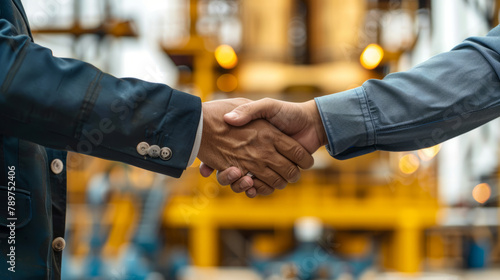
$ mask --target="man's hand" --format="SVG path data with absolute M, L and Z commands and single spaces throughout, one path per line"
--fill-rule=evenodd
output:
M 224 120 L 231 125 L 238 126 L 244 125 L 253 120 L 261 118 L 265 119 L 282 131 L 296 140 L 312 154 L 320 147 L 328 143 L 327 138 L 316 104 L 314 100 L 302 103 L 296 103 L 286 102 L 267 98 L 261 100 L 243 104 L 224 116 Z M 252 197 L 256 195 L 255 189 L 251 188 L 251 178 L 247 176 L 240 178 L 236 175 L 242 175 L 238 168 L 231 167 L 217 174 L 218 182 L 224 185 L 231 184 L 231 188 L 237 192 L 246 191 L 248 196 Z M 200 171 L 205 177 L 209 175 L 214 171 L 209 166 L 201 164 Z M 260 191 L 256 192 L 260 194 Z
M 315 102 L 316 101 L 312 100 L 302 103 L 296 103 L 288 102 L 267 98 L 256 101 L 243 104 L 239 106 L 230 112 L 224 115 L 224 120 L 229 124 L 235 126 L 241 126 L 246 124 L 255 119 L 264 119 L 271 123 L 284 133 L 295 139 L 312 154 L 320 147 L 327 144 L 328 142 L 325 130 Z
M 259 120 L 246 124 L 239 124 L 240 127 L 232 127 L 225 123 L 223 119 L 224 114 L 248 101 L 244 99 L 230 99 L 203 103 L 203 135 L 198 158 L 208 166 L 220 170 L 224 170 L 224 177 L 233 178 L 250 172 L 258 178 L 252 181 L 255 188 L 255 194 L 270 194 L 276 188 L 280 189 L 285 187 L 288 182 L 296 182 L 300 177 L 300 171 L 297 166 L 304 168 L 310 168 L 314 162 L 309 152 L 294 140 L 281 132 L 274 126 L 263 120 Z M 249 183 L 246 187 L 253 187 L 246 177 L 238 180 L 240 184 L 244 182 Z M 207 174 L 202 166 L 201 170 L 202 176 Z M 236 167 L 240 170 L 233 168 L 227 169 L 232 166 Z M 247 193 L 251 197 L 252 193 Z M 240 190 L 232 188 L 236 191 Z

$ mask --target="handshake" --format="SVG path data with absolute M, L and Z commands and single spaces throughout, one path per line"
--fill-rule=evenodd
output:
M 217 177 L 220 184 L 225 185 L 230 184 L 232 190 L 238 193 L 245 192 L 248 197 L 254 197 L 258 195 L 269 195 L 276 189 L 283 189 L 289 182 L 293 183 L 300 179 L 300 168 L 306 169 L 312 167 L 314 161 L 311 155 L 321 146 L 327 144 L 327 137 L 315 101 L 311 100 L 303 103 L 292 103 L 267 98 L 257 101 L 252 101 L 242 98 L 237 98 L 203 103 L 203 133 L 198 158 L 203 162 L 200 168 L 200 173 L 207 178 L 214 170 L 218 170 Z

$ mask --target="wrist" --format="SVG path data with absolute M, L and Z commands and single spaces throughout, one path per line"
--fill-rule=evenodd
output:
M 311 100 L 304 103 L 307 111 L 312 120 L 312 124 L 314 128 L 317 135 L 318 140 L 321 146 L 326 145 L 328 144 L 328 140 L 327 136 L 317 105 L 314 99 Z

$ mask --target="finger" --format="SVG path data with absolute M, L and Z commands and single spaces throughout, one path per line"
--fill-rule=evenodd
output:
M 254 178 L 253 183 L 255 191 L 256 189 L 256 194 L 266 196 L 272 194 L 275 190 L 276 189 L 266 184 L 262 181 L 260 179 Z M 248 196 L 248 193 L 247 194 Z
M 230 112 L 224 115 L 224 119 L 228 124 L 236 126 L 241 126 L 246 124 L 252 120 L 257 119 L 270 119 L 279 112 L 282 104 L 278 101 L 270 98 L 266 98 L 260 100 L 244 104 L 237 107 Z
M 265 162 L 270 169 L 281 176 L 286 182 L 293 183 L 297 182 L 300 178 L 300 171 L 296 164 L 279 154 L 275 155 L 271 155 Z M 286 184 L 284 185 L 280 185 L 274 186 L 279 189 L 284 188 Z M 263 177 L 258 177 L 261 178 Z
M 245 193 L 246 193 L 247 197 L 252 198 L 256 197 L 257 196 L 257 192 L 255 188 L 251 187 L 253 188 L 248 189 Z
M 247 176 L 243 176 L 243 177 L 239 179 L 235 182 L 231 184 L 231 189 L 236 193 L 240 193 L 248 190 L 253 187 L 254 182 L 251 177 Z
M 262 170 L 258 171 L 250 169 L 249 170 L 261 181 L 272 188 L 278 189 L 282 189 L 287 186 L 287 181 L 276 172 L 270 168 L 268 167 L 267 167 Z M 256 179 L 254 177 L 254 184 L 255 186 L 255 181 Z
M 218 171 L 217 174 L 217 179 L 220 185 L 227 185 L 231 184 L 235 182 L 242 177 L 242 174 L 239 168 L 235 167 L 230 167 L 222 171 Z
M 274 145 L 277 151 L 288 159 L 292 162 L 304 169 L 307 169 L 312 167 L 314 163 L 314 159 L 310 153 L 306 149 L 293 139 L 283 134 L 279 137 L 275 137 Z
M 204 163 L 202 162 L 199 167 L 200 174 L 204 177 L 209 177 L 213 172 L 215 170 Z

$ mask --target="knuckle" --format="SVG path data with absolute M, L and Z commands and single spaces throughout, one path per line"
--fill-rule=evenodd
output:
M 271 187 L 275 189 L 282 189 L 286 187 L 287 183 L 285 180 L 280 177 L 276 177 L 273 181 Z
M 230 185 L 232 191 L 236 193 L 241 193 L 242 191 L 238 184 L 234 183 Z
M 271 130 L 267 129 L 261 129 L 263 130 L 259 130 L 258 135 L 259 138 L 266 142 L 273 142 L 275 137 L 274 133 Z
M 246 102 L 250 102 L 251 100 L 247 98 L 239 97 L 235 98 L 234 97 L 234 101 L 236 101 L 240 103 Z
M 301 173 L 300 175 L 300 170 L 294 165 L 293 165 L 288 169 L 287 176 L 288 182 L 292 182 L 292 183 L 296 182 L 300 179 Z
M 268 164 L 269 166 L 269 163 L 273 162 L 275 157 L 274 156 L 272 153 L 263 150 L 257 155 L 256 155 L 255 159 L 257 159 L 261 161 L 261 162 L 266 164 L 264 165 L 260 167 L 260 170 L 263 171 Z
M 218 173 L 217 175 L 217 180 L 220 185 L 225 186 L 229 184 L 230 182 L 228 181 L 226 176 L 220 176 Z
M 238 193 L 241 192 L 243 192 L 251 188 L 253 184 L 253 182 L 251 179 L 247 180 L 247 179 L 243 177 L 244 178 L 240 178 L 238 181 L 234 183 L 237 187 L 238 189 Z
M 294 159 L 297 163 L 305 160 L 307 155 L 306 154 L 303 148 L 296 146 L 295 146 L 292 153 L 294 157 Z
M 257 187 L 256 186 L 257 193 L 260 195 L 264 195 L 264 196 L 272 194 L 274 192 L 274 188 L 265 185 L 261 185 Z
M 246 112 L 250 111 L 251 107 L 250 103 L 247 103 L 243 104 L 239 106 L 234 110 L 236 110 L 240 112 Z

